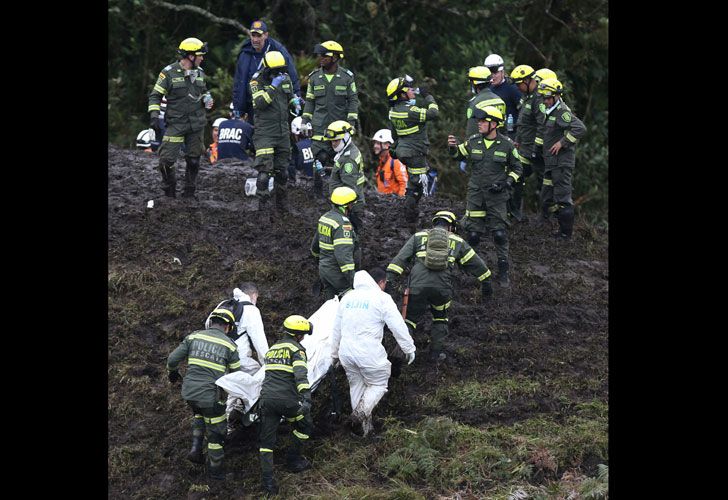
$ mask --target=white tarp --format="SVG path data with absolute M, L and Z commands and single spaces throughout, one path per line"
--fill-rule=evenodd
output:
M 313 335 L 306 335 L 301 343 L 306 348 L 308 372 L 308 378 L 312 391 L 314 391 L 328 371 L 331 364 L 331 337 L 334 321 L 339 303 L 338 296 L 325 302 L 308 320 L 314 324 Z M 259 397 L 265 373 L 263 366 L 253 375 L 239 371 L 225 375 L 217 380 L 216 384 L 221 387 L 232 396 L 242 399 L 247 413 Z

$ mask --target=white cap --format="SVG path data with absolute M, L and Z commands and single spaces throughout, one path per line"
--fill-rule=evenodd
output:
M 291 133 L 297 135 L 301 133 L 302 126 L 303 122 L 303 118 L 300 116 L 298 116 L 292 120 L 291 125 Z
M 371 140 L 381 142 L 388 142 L 392 145 L 394 142 L 390 129 L 379 129 L 373 136 Z
M 497 54 L 490 54 L 485 58 L 484 62 L 484 66 L 488 67 L 492 71 L 495 71 L 492 68 L 497 67 L 496 71 L 504 70 L 504 62 L 501 56 Z
M 151 147 L 151 142 L 155 140 L 155 134 L 154 130 L 150 128 L 151 129 L 146 129 L 141 131 L 138 135 L 136 139 L 136 143 L 137 147 L 142 148 L 146 148 Z
M 215 128 L 219 128 L 220 124 L 227 119 L 225 118 L 221 118 L 223 117 L 216 119 L 213 123 L 212 127 Z

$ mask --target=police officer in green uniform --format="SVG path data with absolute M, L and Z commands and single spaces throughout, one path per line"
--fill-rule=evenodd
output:
M 496 107 L 488 106 L 483 109 L 477 108 L 472 115 L 478 120 L 479 133 L 469 137 L 461 145 L 453 135 L 448 135 L 448 144 L 452 157 L 459 160 L 468 160 L 471 170 L 467 191 L 466 212 L 463 228 L 468 232 L 468 241 L 474 248 L 479 243 L 481 235 L 489 230 L 492 235 L 498 259 L 498 282 L 505 287 L 509 286 L 508 270 L 509 268 L 508 255 L 509 246 L 507 232 L 507 203 L 513 183 L 519 179 L 522 169 L 518 153 L 512 140 L 497 131 L 497 126 L 503 122 L 503 114 Z
M 168 101 L 165 118 L 167 126 L 158 152 L 160 157 L 159 168 L 162 175 L 162 187 L 166 196 L 176 197 L 176 173 L 174 165 L 183 142 L 186 147 L 186 160 L 185 183 L 182 197 L 194 197 L 200 157 L 205 151 L 203 134 L 206 121 L 205 109 L 212 109 L 213 100 L 207 89 L 204 71 L 199 66 L 208 50 L 207 44 L 196 38 L 187 38 L 179 44 L 178 53 L 181 59 L 177 62 L 167 66 L 161 71 L 149 97 L 150 126 L 159 138 L 160 134 L 159 120 L 160 106 L 163 96 Z
M 573 231 L 574 217 L 574 209 L 572 197 L 572 180 L 575 163 L 575 144 L 586 134 L 586 128 L 581 120 L 577 118 L 561 98 L 564 86 L 556 79 L 543 79 L 538 87 L 538 92 L 542 95 L 546 119 L 543 138 L 543 153 L 545 166 L 544 179 L 541 197 L 543 214 L 556 214 L 560 230 L 554 235 L 561 239 L 570 239 Z
M 539 200 L 539 205 L 542 205 L 541 193 L 543 185 L 544 173 L 545 166 L 543 156 L 543 140 L 545 123 L 546 119 L 542 96 L 537 92 L 532 106 L 536 108 L 536 134 L 534 140 L 534 147 L 531 159 L 532 168 L 537 177 L 537 193 Z M 534 73 L 534 79 L 537 85 L 543 80 L 549 78 L 557 78 L 556 73 L 547 68 L 541 68 Z M 548 223 L 549 213 L 541 213 L 540 222 Z
M 467 118 L 465 135 L 468 137 L 474 134 L 478 133 L 478 123 L 472 113 L 477 109 L 483 109 L 487 106 L 493 106 L 500 110 L 504 117 L 506 113 L 506 105 L 504 101 L 489 88 L 492 79 L 491 72 L 486 66 L 476 66 L 469 69 L 468 74 L 468 78 L 471 84 L 471 92 L 475 95 L 469 100 L 466 112 L 466 118 Z
M 324 135 L 324 140 L 331 142 L 332 149 L 336 153 L 329 183 L 331 193 L 338 187 L 347 186 L 356 191 L 357 199 L 351 210 L 349 217 L 354 227 L 355 232 L 360 235 L 363 227 L 362 215 L 365 202 L 364 187 L 366 183 L 366 178 L 363 172 L 363 161 L 361 153 L 352 140 L 354 129 L 348 122 L 340 120 L 332 123 L 328 126 Z
M 167 368 L 170 382 L 175 383 L 181 378 L 178 369 L 180 362 L 186 358 L 187 362 L 187 370 L 182 383 L 182 396 L 192 410 L 194 415 L 192 422 L 192 447 L 187 457 L 191 462 L 203 464 L 203 438 L 207 436 L 207 465 L 208 475 L 213 479 L 224 479 L 223 468 L 224 451 L 223 446 L 227 430 L 226 411 L 226 399 L 223 391 L 214 382 L 227 373 L 240 370 L 240 361 L 236 343 L 228 336 L 236 333 L 234 312 L 222 307 L 214 310 L 209 317 L 209 329 L 192 332 L 182 342 L 168 357 Z
M 322 179 L 323 167 L 330 167 L 335 155 L 329 142 L 324 141 L 324 133 L 329 124 L 338 120 L 348 121 L 356 130 L 358 122 L 358 113 L 359 101 L 353 72 L 339 65 L 339 60 L 344 58 L 343 47 L 335 41 L 329 40 L 315 46 L 313 51 L 318 57 L 319 68 L 310 73 L 303 112 L 303 132 L 312 138 L 312 154 L 317 161 L 314 165 L 314 192 L 319 195 L 323 194 L 323 183 Z
M 511 79 L 517 86 L 522 95 L 518 106 L 519 110 L 515 142 L 518 150 L 521 163 L 523 167 L 523 175 L 515 182 L 511 198 L 508 203 L 508 214 L 518 221 L 523 220 L 522 204 L 525 181 L 533 172 L 531 160 L 534 149 L 534 142 L 536 131 L 538 114 L 540 113 L 538 105 L 541 101 L 536 91 L 537 82 L 534 77 L 535 71 L 531 66 L 523 64 L 515 67 L 511 74 Z
M 429 142 L 427 134 L 427 122 L 438 118 L 439 108 L 434 98 L 424 86 L 420 86 L 420 94 L 427 104 L 427 108 L 416 107 L 414 90 L 403 76 L 390 81 L 386 90 L 390 105 L 389 118 L 395 143 L 390 149 L 402 163 L 406 165 L 409 176 L 405 193 L 404 213 L 406 222 L 416 222 L 418 215 L 417 205 L 423 193 L 427 193 L 429 163 L 426 158 L 429 151 Z
M 430 361 L 439 362 L 447 356 L 442 352 L 444 338 L 449 334 L 447 312 L 450 307 L 453 295 L 452 276 L 456 265 L 475 277 L 481 282 L 481 292 L 484 297 L 490 297 L 493 292 L 490 280 L 491 272 L 483 260 L 467 242 L 454 233 L 457 225 L 456 215 L 449 211 L 438 211 L 432 219 L 433 229 L 416 232 L 405 244 L 387 268 L 387 286 L 385 291 L 389 292 L 398 276 L 402 275 L 406 267 L 412 265 L 409 277 L 409 299 L 405 321 L 413 338 L 417 324 L 429 305 L 433 317 L 431 331 Z M 433 270 L 426 265 L 427 243 L 432 232 L 441 228 L 446 230 L 447 245 L 446 262 L 443 270 Z
M 267 493 L 276 495 L 278 488 L 273 476 L 273 452 L 275 447 L 277 431 L 281 418 L 285 418 L 292 428 L 292 444 L 287 453 L 287 469 L 292 472 L 300 472 L 309 468 L 311 464 L 301 453 L 305 441 L 309 439 L 312 427 L 311 408 L 311 393 L 308 376 L 306 349 L 300 343 L 306 334 L 313 334 L 313 324 L 301 315 L 293 315 L 286 318 L 283 324 L 283 333 L 279 341 L 270 347 L 264 358 L 265 374 L 259 399 L 260 419 L 259 450 L 262 473 L 262 488 Z
M 332 208 L 319 218 L 316 231 L 311 244 L 311 253 L 319 260 L 319 275 L 323 288 L 325 300 L 329 300 L 338 294 L 344 293 L 352 288 L 356 266 L 354 257 L 357 244 L 357 238 L 353 225 L 348 217 L 353 205 L 357 198 L 356 191 L 346 186 L 342 186 L 334 189 L 331 195 Z
M 256 155 L 253 167 L 258 170 L 256 185 L 256 194 L 259 198 L 260 204 L 259 209 L 265 209 L 269 196 L 268 186 L 271 172 L 274 172 L 274 191 L 277 208 L 286 208 L 287 193 L 286 189 L 287 177 L 287 168 L 290 161 L 291 147 L 290 143 L 288 117 L 289 102 L 294 97 L 292 83 L 289 75 L 285 72 L 286 62 L 282 53 L 277 51 L 268 51 L 263 58 L 263 69 L 253 75 L 249 84 L 254 112 L 255 132 L 253 138 Z

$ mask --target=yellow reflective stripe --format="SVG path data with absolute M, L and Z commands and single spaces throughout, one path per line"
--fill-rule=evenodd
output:
M 339 223 L 334 220 L 324 216 L 320 217 L 319 222 L 323 222 L 328 224 L 332 226 L 335 229 L 339 227 Z
M 307 362 L 302 360 L 298 360 L 294 361 L 292 366 L 294 367 L 298 366 L 302 366 L 305 368 L 307 368 Z
M 203 416 L 199 414 L 195 414 L 194 417 L 196 419 L 203 419 L 204 421 L 204 417 Z
M 410 135 L 419 131 L 420 127 L 417 125 L 414 126 L 406 129 L 397 129 L 397 134 L 401 136 Z
M 163 141 L 175 143 L 179 143 L 184 142 L 184 137 L 182 136 L 170 136 L 166 135 L 163 137 Z
M 344 272 L 350 271 L 355 269 L 355 265 L 353 262 L 352 264 L 348 264 L 341 266 L 340 267 L 341 271 Z
M 274 154 L 274 148 L 261 148 L 256 150 L 256 155 L 270 155 Z
M 292 344 L 287 342 L 280 342 L 275 344 L 273 345 L 275 346 L 271 346 L 271 349 L 276 348 L 288 348 L 292 350 L 294 352 L 298 352 L 299 348 Z
M 450 306 L 452 301 L 448 301 L 448 302 L 442 305 L 438 306 L 433 305 L 432 307 L 434 310 L 441 311 L 446 309 Z
M 232 351 L 238 350 L 237 349 L 236 345 L 221 339 L 211 336 L 199 333 L 197 334 L 193 334 L 188 337 L 191 339 L 201 339 L 205 340 L 228 347 Z
M 197 365 L 209 368 L 218 371 L 223 372 L 227 371 L 225 366 L 210 362 L 209 361 L 196 358 L 188 358 L 188 365 Z
M 406 112 L 402 112 L 390 111 L 389 113 L 389 117 L 392 118 L 406 118 L 408 117 L 408 113 Z
M 543 178 L 543 185 L 546 186 L 553 186 L 553 181 L 550 179 Z
M 472 211 L 466 210 L 466 211 L 465 215 L 472 218 L 476 218 L 485 217 L 486 215 L 486 211 Z
M 471 248 L 469 252 L 464 256 L 460 259 L 460 264 L 464 264 L 468 261 L 475 255 L 475 251 Z
M 542 145 L 543 145 L 543 139 L 539 137 L 536 137 L 535 140 L 535 144 Z
M 161 111 L 161 108 L 159 104 L 152 104 L 148 106 L 148 111 Z
M 398 274 L 402 274 L 403 272 L 403 268 L 393 263 L 391 263 L 387 266 L 387 270 L 396 272 Z
M 455 257 L 453 256 L 448 256 L 448 262 L 455 262 Z
M 306 440 L 309 439 L 309 436 L 305 434 L 301 433 L 294 429 L 293 432 L 293 434 L 297 437 L 302 440 Z
M 527 159 L 525 156 L 519 155 L 519 158 L 522 164 L 526 165 L 530 165 L 531 163 L 530 159 Z
M 309 118 L 310 119 L 312 118 L 312 114 L 310 113 L 303 113 L 302 116 L 303 117 Z M 308 99 L 308 96 L 307 97 Z
M 567 131 L 565 135 L 566 139 L 574 143 L 575 143 L 579 140 L 577 138 L 570 134 L 571 133 Z
M 410 168 L 407 169 L 409 174 L 412 175 L 417 175 L 427 173 L 427 167 L 424 167 L 420 168 L 414 168 L 410 169 Z
M 363 184 L 366 182 L 366 178 L 362 173 L 358 179 L 356 183 L 358 185 Z
M 264 453 L 273 453 L 273 451 L 272 449 L 264 448 L 259 448 L 259 452 Z
M 208 443 L 208 450 L 216 450 L 221 449 L 224 447 L 220 444 L 214 443 Z
M 419 118 L 421 122 L 427 121 L 426 120 L 426 110 L 424 109 L 420 109 L 419 112 Z
M 229 365 L 229 368 L 233 369 L 238 368 L 240 368 L 241 364 L 239 360 L 238 362 L 233 363 Z
M 325 243 L 319 241 L 319 247 L 322 249 L 330 250 L 334 250 L 334 246 L 333 244 Z
M 490 270 L 488 270 L 488 271 L 477 278 L 479 281 L 483 281 L 487 278 L 492 274 Z
M 307 383 L 297 384 L 297 389 L 299 392 L 308 389 L 310 389 L 310 385 Z
M 347 116 L 347 118 L 352 119 L 358 119 L 358 113 L 348 113 Z
M 432 108 L 433 109 L 439 110 L 439 106 L 435 103 L 430 103 L 430 106 L 429 104 L 428 109 Z
M 304 415 L 302 414 L 295 417 L 287 418 L 286 420 L 289 422 L 293 422 L 302 420 L 304 417 Z
M 516 173 L 512 171 L 507 175 L 511 177 L 516 181 L 518 181 L 519 177 Z
M 458 149 L 462 155 L 467 156 L 469 155 L 469 153 L 466 147 L 465 143 L 463 143 L 458 145 Z
M 167 90 L 159 85 L 157 84 L 154 85 L 154 90 L 164 95 L 168 94 L 167 93 Z
M 446 318 L 433 318 L 432 322 L 448 322 L 448 319 Z
M 406 319 L 405 320 L 406 323 L 411 325 L 413 329 L 416 329 L 417 324 L 412 321 L 407 319 Z
M 416 257 L 425 257 L 426 255 L 426 251 L 422 250 L 424 251 L 420 251 L 416 252 Z
M 512 151 L 513 156 L 517 159 L 520 159 L 520 156 L 517 150 L 517 149 L 514 148 Z
M 266 92 L 263 93 L 263 98 L 264 98 L 266 102 L 270 104 L 272 101 L 272 97 L 271 99 L 270 95 Z
M 204 418 L 205 423 L 212 424 L 216 424 L 222 422 L 226 420 L 226 415 L 222 414 L 224 415 L 216 417 L 208 418 Z
M 338 238 L 333 240 L 333 245 L 353 245 L 353 239 L 351 238 Z
M 268 371 L 268 370 L 283 371 L 291 373 L 293 373 L 293 369 L 292 366 L 283 365 L 277 364 L 266 364 L 265 366 L 265 370 Z

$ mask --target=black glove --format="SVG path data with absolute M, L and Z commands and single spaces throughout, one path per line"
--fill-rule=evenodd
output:
M 161 129 L 159 123 L 159 119 L 158 112 L 152 112 L 150 119 L 150 128 L 154 130 L 156 139 L 157 141 L 161 141 L 160 132 L 161 134 Z
M 428 96 L 430 94 L 429 91 L 428 87 L 425 85 L 419 85 L 419 95 L 423 97 L 424 98 Z
M 178 371 L 176 370 L 174 371 L 170 371 L 168 372 L 168 376 L 169 382 L 173 384 L 177 382 L 182 378 Z
M 492 286 L 491 281 L 490 279 L 487 279 L 482 282 L 481 289 L 481 293 L 483 298 L 491 297 L 493 294 L 493 290 Z
M 505 189 L 507 185 L 506 181 L 498 181 L 494 183 L 488 188 L 489 192 L 494 193 L 501 193 Z
M 310 413 L 311 407 L 312 405 L 310 399 L 306 398 L 302 401 L 301 405 L 301 409 L 302 413 Z

